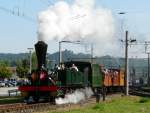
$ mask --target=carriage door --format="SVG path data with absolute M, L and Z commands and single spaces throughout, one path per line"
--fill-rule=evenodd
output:
M 101 87 L 102 85 L 102 72 L 101 72 L 98 64 L 92 64 L 92 86 L 95 87 Z

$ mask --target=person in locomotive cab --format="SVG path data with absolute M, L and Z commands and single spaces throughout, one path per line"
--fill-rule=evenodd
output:
M 56 71 L 60 70 L 60 65 L 55 64 L 54 69 Z
M 65 68 L 65 66 L 62 62 L 60 65 L 60 70 L 64 70 Z
M 44 64 L 42 64 L 40 72 L 40 78 L 41 80 L 45 78 L 46 74 L 46 70 L 44 66 Z
M 74 65 L 76 64 L 72 64 L 72 65 L 71 69 L 77 71 L 79 71 L 77 67 L 77 66 Z

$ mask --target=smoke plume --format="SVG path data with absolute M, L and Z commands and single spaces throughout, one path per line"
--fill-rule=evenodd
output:
M 56 104 L 63 104 L 74 103 L 75 104 L 81 101 L 87 99 L 85 98 L 90 98 L 93 94 L 92 90 L 90 89 L 92 88 L 87 88 L 83 89 L 78 89 L 73 92 L 74 93 L 67 94 L 66 93 L 65 98 L 58 98 L 54 101 L 56 101 Z
M 79 40 L 85 42 L 92 43 L 96 46 L 97 50 L 101 50 L 103 53 L 102 49 L 106 51 L 106 49 L 112 49 L 115 44 L 114 45 L 115 40 L 113 39 L 114 37 L 114 20 L 111 11 L 108 9 L 100 7 L 96 7 L 95 2 L 95 0 L 74 0 L 74 2 L 72 3 L 68 3 L 64 1 L 59 1 L 57 2 L 53 5 L 49 6 L 47 10 L 41 11 L 38 16 L 39 25 L 38 28 L 38 40 L 46 41 L 53 40 L 59 41 L 64 40 L 75 41 Z

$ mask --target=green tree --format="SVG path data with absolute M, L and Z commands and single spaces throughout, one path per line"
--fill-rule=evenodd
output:
M 37 59 L 36 52 L 33 52 L 32 57 L 32 70 L 35 70 L 37 67 Z
M 22 78 L 27 76 L 29 71 L 29 64 L 27 59 L 23 59 L 23 60 L 17 62 L 17 66 L 16 70 L 17 74 L 18 77 Z
M 3 66 L 10 66 L 10 64 L 8 60 L 0 60 L 0 65 Z
M 4 65 L 0 65 L 0 78 L 10 78 L 12 74 L 12 72 Z

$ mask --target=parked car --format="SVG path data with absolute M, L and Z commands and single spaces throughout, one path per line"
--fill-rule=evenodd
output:
M 1 81 L 0 82 L 0 87 L 5 87 L 5 82 Z
M 13 86 L 17 86 L 17 82 L 16 81 L 12 81 L 11 83 Z
M 13 85 L 9 82 L 11 81 L 5 81 L 5 86 L 8 87 L 13 87 Z

